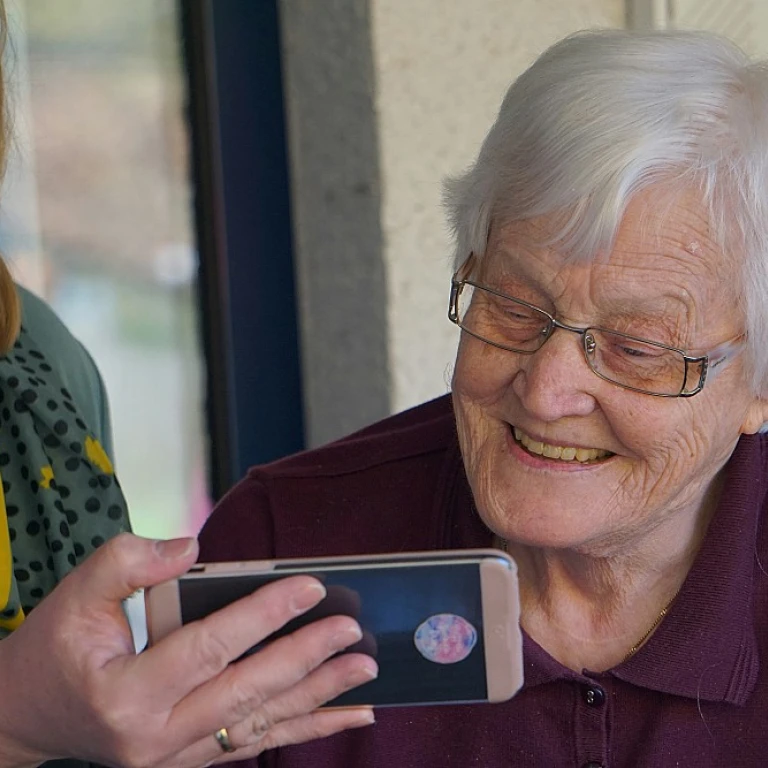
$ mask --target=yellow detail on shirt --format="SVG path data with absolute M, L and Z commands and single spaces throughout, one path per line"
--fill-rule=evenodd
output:
M 114 470 L 110 460 L 100 443 L 92 437 L 88 436 L 85 441 L 85 447 L 87 458 L 105 474 L 114 474 Z
M 50 483 L 54 478 L 54 474 L 51 465 L 47 465 L 42 467 L 40 471 L 42 479 L 40 480 L 39 485 L 42 488 L 46 489 L 50 489 Z
M 0 610 L 4 609 L 8 602 L 10 596 L 12 581 L 12 557 L 4 492 L 0 480 Z M 24 620 L 24 613 L 20 607 L 18 611 L 12 618 L 0 618 L 0 627 L 12 630 L 16 629 Z

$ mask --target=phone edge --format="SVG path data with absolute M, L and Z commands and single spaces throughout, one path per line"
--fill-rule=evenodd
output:
M 489 702 L 500 702 L 508 700 L 519 690 L 523 683 L 522 635 L 519 624 L 520 614 L 518 581 L 516 563 L 504 552 L 504 560 L 498 557 L 484 558 L 480 564 L 481 592 L 483 619 L 483 635 L 485 650 L 487 695 Z M 501 624 L 498 617 L 502 617 Z
M 145 589 L 145 607 L 148 641 L 148 646 L 152 646 L 180 627 L 182 622 L 178 579 L 173 579 Z

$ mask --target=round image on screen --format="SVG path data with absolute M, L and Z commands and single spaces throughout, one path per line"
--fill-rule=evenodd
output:
M 465 619 L 457 615 L 444 613 L 431 616 L 419 625 L 414 635 L 414 644 L 423 657 L 430 661 L 441 664 L 450 664 L 459 662 L 468 657 L 477 642 L 478 635 L 476 629 Z

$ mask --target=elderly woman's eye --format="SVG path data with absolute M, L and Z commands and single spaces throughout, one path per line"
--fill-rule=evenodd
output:
M 527 312 L 519 308 L 510 308 L 505 311 L 506 316 L 515 321 L 522 322 L 528 322 L 533 320 L 534 318 L 530 312 Z
M 527 323 L 540 320 L 538 315 L 529 308 L 515 302 L 501 301 L 497 305 L 497 309 L 508 320 L 519 323 Z
M 617 355 L 639 361 L 657 361 L 663 358 L 667 352 L 664 349 L 640 342 L 634 342 L 626 340 L 621 340 L 613 344 L 612 352 Z
M 658 353 L 646 347 L 639 347 L 628 345 L 622 345 L 620 348 L 621 353 L 631 357 L 635 357 L 639 358 L 648 357 Z

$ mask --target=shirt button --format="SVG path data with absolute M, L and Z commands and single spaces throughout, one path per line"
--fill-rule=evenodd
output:
M 593 685 L 584 688 L 582 692 L 584 700 L 588 706 L 599 707 L 605 703 L 605 691 L 599 686 Z

